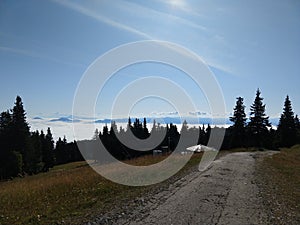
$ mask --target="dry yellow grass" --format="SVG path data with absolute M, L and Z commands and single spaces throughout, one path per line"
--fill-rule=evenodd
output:
M 272 213 L 271 218 L 271 222 L 275 224 L 300 224 L 300 145 L 293 147 L 289 149 L 283 149 L 278 153 L 269 158 L 265 158 L 261 165 L 259 169 L 259 173 L 262 179 L 261 181 L 264 185 L 263 186 L 263 193 L 262 193 L 266 203 L 270 209 Z
M 145 166 L 157 163 L 165 159 L 170 155 L 168 154 L 166 155 L 160 155 L 156 156 L 148 155 L 142 157 L 131 159 L 133 160 L 129 160 L 123 161 L 126 163 L 130 165 L 141 166 Z
M 99 175 L 85 162 L 77 162 L 54 167 L 50 172 L 4 182 L 0 182 L 0 224 L 77 224 L 88 220 L 94 216 L 108 211 L 116 205 L 124 204 L 129 200 L 143 196 L 144 193 L 156 188 L 159 185 L 152 185 L 148 187 L 131 187 L 117 184 L 105 179 Z M 292 213 L 292 219 L 300 215 L 300 146 L 296 146 L 290 149 L 285 149 L 269 158 L 265 159 L 263 165 L 263 172 L 265 181 L 270 192 L 267 198 L 271 197 L 276 199 L 275 204 L 279 204 L 282 206 L 272 205 L 275 217 L 282 217 L 282 212 L 276 211 L 277 208 L 284 208 L 283 213 L 287 215 Z M 133 165 L 141 166 L 154 164 L 163 160 L 168 156 L 147 156 L 127 161 L 125 163 Z M 180 177 L 184 175 L 188 169 L 198 164 L 202 154 L 196 154 L 191 159 L 184 169 L 179 172 L 176 176 Z M 244 151 L 249 151 L 249 149 L 237 149 L 227 152 L 222 152 L 218 155 L 223 155 L 229 152 Z
M 55 167 L 50 172 L 4 182 L 0 182 L 0 224 L 59 224 L 63 223 L 70 224 L 74 224 L 82 222 L 94 215 L 108 210 L 115 205 L 142 195 L 142 193 L 148 190 L 147 187 L 132 187 L 116 184 L 105 179 L 99 175 L 85 162 L 77 162 Z M 126 162 L 135 165 L 149 165 L 163 160 L 167 156 L 146 156 Z M 186 168 L 198 163 L 200 154 L 192 158 Z
M 115 184 L 101 177 L 88 166 L 82 166 L 82 162 L 80 168 L 73 167 L 74 164 L 66 165 L 69 169 L 55 169 L 51 172 L 6 182 L 0 183 L 0 224 L 49 224 L 54 222 L 61 222 L 75 216 L 92 213 L 92 205 L 96 208 L 102 208 L 106 207 L 106 203 L 112 201 L 126 192 L 130 188 Z

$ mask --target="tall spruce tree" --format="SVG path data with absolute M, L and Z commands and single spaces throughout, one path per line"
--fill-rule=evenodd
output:
M 245 141 L 246 135 L 246 120 L 247 120 L 245 111 L 244 100 L 242 97 L 238 97 L 236 102 L 236 106 L 235 106 L 233 115 L 234 116 L 230 117 L 230 121 L 233 122 L 233 125 L 229 128 L 231 137 L 230 143 L 230 147 L 234 148 L 237 147 L 245 147 L 246 145 Z
M 129 116 L 126 130 L 128 131 L 128 130 L 132 129 L 132 122 L 130 117 Z
M 5 179 L 16 176 L 20 173 L 22 172 L 22 157 L 20 153 L 15 151 L 13 151 L 12 144 L 14 140 L 13 141 L 12 126 L 12 116 L 9 111 L 5 111 L 7 112 L 2 112 L 0 116 L 0 180 Z
M 295 123 L 297 134 L 297 141 L 296 139 L 297 144 L 300 144 L 300 122 L 297 114 L 295 117 Z
M 30 147 L 31 147 L 30 151 L 27 151 L 26 157 L 27 165 L 26 172 L 30 174 L 34 174 L 38 173 L 43 170 L 44 164 L 43 162 L 42 164 L 42 143 L 40 137 L 39 131 L 36 131 L 31 134 L 30 142 Z
M 54 165 L 55 160 L 54 155 L 54 142 L 50 127 L 48 127 L 46 136 L 46 140 L 48 148 L 48 157 L 47 162 L 45 162 L 49 168 L 52 168 Z
M 29 165 L 31 160 L 32 153 L 34 150 L 31 144 L 30 137 L 30 129 L 29 125 L 26 120 L 26 114 L 21 97 L 17 95 L 15 104 L 12 110 L 12 128 L 13 138 L 12 147 L 13 151 L 17 152 L 21 154 L 23 163 L 22 168 L 24 172 L 29 172 Z
M 297 114 L 295 117 L 295 123 L 296 129 L 300 129 L 300 122 Z
M 296 144 L 297 140 L 297 131 L 296 126 L 297 128 L 296 121 L 298 119 L 295 119 L 293 110 L 292 109 L 292 105 L 288 95 L 287 96 L 284 103 L 283 113 L 281 115 L 277 131 L 278 132 L 279 144 L 280 147 L 290 147 L 295 144 Z
M 44 168 L 43 169 L 45 172 L 52 168 L 54 164 L 54 143 L 51 131 L 49 127 L 48 127 L 46 136 L 43 131 L 41 131 L 40 138 L 41 138 L 42 148 L 42 160 L 44 164 Z
M 13 107 L 12 114 L 12 123 L 14 140 L 13 144 L 13 148 L 14 150 L 19 152 L 24 156 L 26 152 L 26 148 L 29 136 L 30 135 L 29 126 L 26 120 L 26 114 L 23 105 L 22 100 L 20 96 L 17 96 L 16 99 L 15 106 Z
M 103 125 L 103 129 L 102 134 L 105 138 L 106 137 L 109 135 L 109 132 L 107 124 L 106 123 L 104 127 Z
M 143 139 L 145 139 L 149 137 L 149 131 L 147 127 L 147 121 L 145 117 L 143 120 Z
M 259 95 L 261 95 L 259 88 L 256 93 L 256 96 L 254 102 L 251 106 L 250 111 L 250 122 L 249 122 L 247 127 L 248 129 L 248 133 L 250 137 L 250 146 L 259 147 L 265 147 L 266 143 L 266 141 L 268 138 L 269 133 L 268 132 L 268 127 L 272 127 L 269 121 L 269 117 L 266 115 L 265 110 L 265 104 L 263 104 L 263 98 Z

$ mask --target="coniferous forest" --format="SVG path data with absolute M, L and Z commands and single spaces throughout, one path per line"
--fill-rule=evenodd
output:
M 26 113 L 20 96 L 17 96 L 13 109 L 1 113 L 0 118 L 0 179 L 7 179 L 12 177 L 36 174 L 40 172 L 46 172 L 56 164 L 60 164 L 74 161 L 83 160 L 75 142 L 67 143 L 65 137 L 63 140 L 59 139 L 55 145 L 50 128 L 47 129 L 45 134 L 43 130 L 30 132 L 30 127 L 26 119 Z
M 129 118 L 126 130 L 122 128 L 118 129 L 116 123 L 112 122 L 109 128 L 106 124 L 101 132 L 96 129 L 93 140 L 67 142 L 66 138 L 60 138 L 54 143 L 50 127 L 45 131 L 30 131 L 30 126 L 26 119 L 26 114 L 21 97 L 17 96 L 16 100 L 12 109 L 1 113 L 0 118 L 0 180 L 9 179 L 18 176 L 30 175 L 42 172 L 46 172 L 55 165 L 84 160 L 78 148 L 77 144 L 92 146 L 94 142 L 100 139 L 107 150 L 117 159 L 122 160 L 138 157 L 147 154 L 152 154 L 152 150 L 146 151 L 138 151 L 130 149 L 118 140 L 117 136 L 125 135 L 130 130 L 138 139 L 145 139 L 155 132 L 158 134 L 165 134 L 164 139 L 155 149 L 163 147 L 169 151 L 173 151 L 176 147 L 182 133 L 186 132 L 187 135 L 197 132 L 200 135 L 196 144 L 207 145 L 211 130 L 225 128 L 212 127 L 209 125 L 197 127 L 189 127 L 185 120 L 179 132 L 175 124 L 168 124 L 164 126 L 154 123 L 151 130 L 148 130 L 146 118 L 142 119 L 133 119 Z M 300 144 L 300 123 L 297 115 L 294 114 L 289 96 L 286 96 L 283 106 L 283 111 L 281 115 L 277 129 L 273 129 L 266 113 L 266 108 L 260 90 L 257 90 L 255 98 L 253 103 L 250 107 L 249 119 L 245 110 L 244 100 L 241 96 L 236 99 L 236 104 L 233 110 L 233 114 L 230 118 L 232 125 L 226 129 L 222 149 L 243 148 L 254 147 L 260 149 L 278 149 L 282 147 L 290 147 L 296 144 Z M 100 160 L 94 151 L 94 159 Z

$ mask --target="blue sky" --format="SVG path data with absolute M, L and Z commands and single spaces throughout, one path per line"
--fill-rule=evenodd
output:
M 296 0 L 217 1 L 168 0 L 142 1 L 61 1 L 51 0 L 47 1 L 31 0 L 24 1 L 2 0 L 0 6 L 0 111 L 11 108 L 16 96 L 20 95 L 24 101 L 28 116 L 47 116 L 59 114 L 69 115 L 72 111 L 72 104 L 77 85 L 86 69 L 95 59 L 111 49 L 129 42 L 154 39 L 168 41 L 181 45 L 197 53 L 210 67 L 215 74 L 223 92 L 228 113 L 232 111 L 236 97 L 241 96 L 245 98 L 247 113 L 254 98 L 256 89 L 260 88 L 266 104 L 268 116 L 275 117 L 281 113 L 285 96 L 289 93 L 295 113 L 300 114 L 299 86 L 300 76 L 300 2 Z M 121 71 L 112 78 L 104 90 L 105 102 L 97 102 L 98 117 L 105 117 L 108 113 L 106 105 L 123 86 L 142 76 L 157 75 L 173 80 L 181 85 L 196 100 L 196 105 L 199 111 L 208 112 L 209 108 L 203 93 L 195 88 L 193 82 L 175 69 L 161 65 L 145 64 L 127 68 Z M 153 100 L 143 102 L 133 110 L 134 113 L 147 115 L 171 112 L 175 110 L 170 104 Z

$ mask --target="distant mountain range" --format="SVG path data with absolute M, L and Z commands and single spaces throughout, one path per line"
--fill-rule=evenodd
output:
M 195 117 L 181 117 L 183 118 L 177 117 L 150 117 L 146 119 L 147 123 L 153 123 L 155 119 L 156 123 L 164 124 L 171 124 L 169 123 L 178 124 L 182 124 L 183 121 L 186 120 L 188 124 L 216 124 L 216 125 L 220 124 L 224 124 L 228 125 L 232 124 L 229 118 L 223 119 L 225 118 L 217 118 L 213 119 L 208 117 L 199 118 Z M 45 120 L 49 122 L 53 122 L 76 123 L 80 122 L 91 123 L 106 124 L 110 124 L 113 120 L 117 123 L 126 123 L 128 122 L 128 118 L 107 119 L 101 119 L 97 120 L 90 118 L 92 119 L 72 119 L 72 116 L 63 117 L 48 119 L 44 119 L 41 117 L 36 116 L 32 119 L 37 120 Z M 272 125 L 277 126 L 279 121 L 279 118 L 270 118 L 270 121 Z M 132 124 L 135 120 L 135 117 L 131 118 Z M 143 118 L 139 118 L 140 122 L 143 122 Z
M 60 117 L 60 118 L 48 120 L 51 122 L 63 122 L 70 123 L 75 122 L 79 122 L 82 120 L 76 119 L 71 119 L 67 117 Z
M 155 119 L 156 123 L 167 124 L 173 123 L 174 124 L 182 124 L 184 120 L 186 120 L 188 124 L 213 124 L 213 119 L 211 118 L 207 118 L 187 117 L 181 117 L 183 118 L 177 117 L 152 117 L 146 119 L 147 123 L 153 123 Z M 112 119 L 117 123 L 126 123 L 128 122 L 128 118 L 122 118 L 118 119 Z M 110 124 L 112 120 L 110 119 L 104 119 L 100 120 L 96 120 L 93 122 L 98 123 L 105 123 Z M 220 118 L 216 118 L 218 119 L 214 119 L 214 124 L 222 124 L 224 123 L 224 119 Z M 228 120 L 230 119 L 225 119 L 225 124 L 229 124 L 232 123 Z M 135 120 L 135 118 L 131 118 L 132 124 Z M 143 118 L 139 118 L 140 122 L 143 122 Z
M 73 118 L 69 116 L 67 117 L 51 118 L 44 118 L 37 116 L 32 118 L 34 120 L 41 120 L 49 122 L 63 122 L 70 123 L 75 122 L 79 122 L 82 120 L 76 119 L 71 119 Z
M 32 119 L 37 120 L 43 120 L 43 118 L 39 117 L 35 117 Z
M 230 118 L 215 118 L 214 120 L 211 118 L 205 117 L 201 118 L 193 117 L 182 117 L 184 118 L 176 117 L 150 117 L 152 118 L 147 118 L 147 123 L 153 123 L 154 119 L 157 123 L 171 124 L 169 123 L 178 124 L 182 124 L 183 121 L 186 120 L 188 124 L 225 124 L 229 125 L 233 123 L 228 119 Z M 109 124 L 113 121 L 110 119 L 103 119 L 99 120 L 96 120 L 93 122 L 98 123 L 102 123 Z M 112 119 L 117 123 L 126 123 L 128 122 L 128 118 L 122 118 L 118 119 Z M 279 121 L 279 118 L 270 118 L 270 121 L 272 125 L 277 126 Z M 136 118 L 131 118 L 132 122 L 133 123 L 135 119 Z M 143 119 L 144 118 L 139 118 L 142 123 Z

